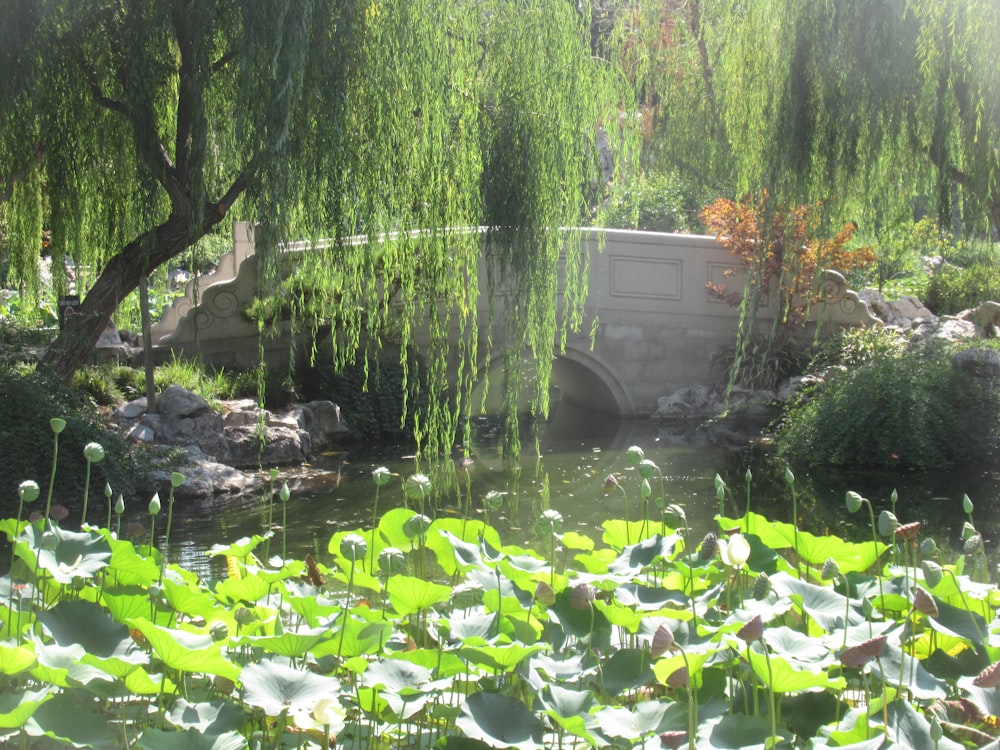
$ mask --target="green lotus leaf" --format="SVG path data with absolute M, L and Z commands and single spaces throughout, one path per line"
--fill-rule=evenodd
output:
M 241 602 L 250 604 L 255 603 L 267 597 L 271 590 L 271 586 L 261 578 L 254 576 L 248 576 L 241 578 L 228 578 L 221 580 L 216 584 L 214 593 L 222 601 L 232 604 Z
M 134 618 L 127 621 L 128 626 L 139 631 L 149 642 L 157 656 L 169 667 L 184 672 L 214 674 L 234 680 L 240 676 L 240 669 L 221 655 L 221 645 L 214 642 L 209 634 L 201 635 L 182 630 L 166 628 L 154 624 L 144 618 Z
M 751 666 L 759 679 L 777 693 L 793 693 L 818 688 L 841 689 L 847 684 L 843 676 L 832 677 L 826 669 L 818 669 L 813 665 L 796 663 L 776 654 L 766 655 L 757 648 L 751 647 L 748 652 L 745 648 L 740 652 L 741 656 L 748 656 Z
M 593 692 L 589 690 L 579 690 L 566 688 L 554 683 L 549 683 L 544 685 L 538 696 L 539 705 L 551 716 L 567 717 L 578 716 L 590 716 L 592 710 L 600 706 Z
M 261 649 L 266 652 L 283 656 L 294 659 L 300 658 L 320 643 L 327 639 L 329 628 L 321 627 L 295 632 L 287 631 L 279 635 L 250 636 L 230 637 L 229 646 L 248 646 Z
M 790 743 L 780 741 L 791 739 L 785 729 L 778 724 L 779 738 L 774 741 L 781 744 L 771 744 L 771 723 L 769 718 L 736 714 L 728 714 L 699 721 L 697 733 L 696 747 L 708 750 L 772 750 L 772 748 L 792 748 Z
M 603 529 L 602 538 L 603 543 L 616 550 L 625 551 L 628 546 L 635 544 L 640 540 L 649 541 L 657 535 L 667 536 L 673 533 L 673 529 L 658 522 L 638 520 L 627 522 L 621 519 L 609 519 L 602 522 L 601 527 Z
M 102 695 L 109 694 L 108 685 L 113 684 L 114 679 L 108 672 L 81 661 L 86 652 L 81 645 L 75 643 L 63 646 L 57 644 L 40 642 L 36 645 L 38 656 L 38 663 L 31 671 L 33 677 L 42 682 L 46 682 L 64 688 L 82 686 L 95 693 Z
M 595 547 L 595 543 L 592 538 L 574 531 L 567 531 L 562 536 L 561 542 L 563 547 L 570 550 L 592 551 Z
M 704 664 L 714 655 L 707 652 L 687 654 L 686 661 L 684 655 L 679 653 L 657 660 L 653 665 L 653 673 L 659 683 L 666 685 L 671 675 L 687 666 L 689 678 L 696 689 L 702 686 Z
M 394 659 L 411 663 L 428 668 L 436 679 L 448 678 L 467 673 L 468 669 L 467 665 L 452 651 L 440 651 L 436 649 L 417 649 L 409 651 L 402 651 L 392 654 Z
M 543 727 L 541 723 L 522 702 L 501 694 L 480 692 L 470 696 L 461 704 L 462 714 L 456 720 L 456 725 L 467 737 L 485 742 L 492 747 L 542 748 Z
M 228 545 L 216 544 L 209 549 L 206 554 L 210 556 L 230 556 L 238 559 L 246 563 L 255 549 L 266 540 L 266 537 L 261 535 L 254 535 L 251 537 L 243 537 Z
M 602 666 L 601 673 L 603 677 L 603 689 L 610 695 L 617 695 L 628 690 L 634 690 L 650 682 L 653 678 L 650 655 L 646 649 L 631 648 L 616 651 Z
M 59 603 L 51 609 L 38 614 L 38 619 L 58 645 L 80 644 L 86 652 L 101 657 L 127 658 L 134 655 L 137 650 L 127 627 L 109 617 L 108 612 L 96 604 L 83 600 L 67 600 Z M 149 601 L 146 597 L 145 604 L 147 613 L 149 608 Z
M 154 728 L 144 729 L 139 738 L 139 743 L 144 750 L 241 750 L 247 747 L 247 740 L 242 734 L 236 731 L 230 731 L 223 734 L 204 734 L 195 729 L 188 729 L 180 732 L 159 730 Z
M 481 646 L 477 647 L 463 646 L 457 650 L 460 657 L 473 664 L 486 666 L 488 668 L 508 672 L 513 670 L 526 658 L 546 648 L 545 644 L 538 644 L 530 646 L 515 643 L 502 646 Z
M 269 661 L 259 662 L 245 666 L 239 676 L 244 688 L 243 700 L 246 704 L 259 708 L 269 716 L 278 716 L 287 711 L 292 712 L 299 710 L 310 712 L 321 698 L 331 698 L 340 694 L 340 684 L 338 680 L 318 675 L 308 671 L 298 670 Z
M 103 602 L 112 618 L 119 623 L 126 623 L 133 618 L 144 617 L 148 618 L 150 614 L 150 597 L 147 590 L 136 586 L 131 586 L 106 589 L 103 595 Z M 161 609 L 155 609 L 154 616 L 157 624 L 168 623 L 174 613 Z
M 846 599 L 831 588 L 812 584 L 794 578 L 783 572 L 771 577 L 772 588 L 780 596 L 788 596 L 802 612 L 806 614 L 821 627 L 828 632 L 833 632 L 844 627 L 846 615 L 848 627 L 864 623 L 864 617 L 852 606 L 848 608 Z
M 447 517 L 434 520 L 426 535 L 425 545 L 434 552 L 439 564 L 448 576 L 454 575 L 456 571 L 463 571 L 472 566 L 482 566 L 483 562 L 480 552 L 479 541 L 481 536 L 496 548 L 501 545 L 501 538 L 495 529 L 476 519 L 465 520 L 460 518 Z
M 161 584 L 164 598 L 176 612 L 203 618 L 209 620 L 216 616 L 218 605 L 217 601 L 206 591 L 194 585 L 172 580 L 168 577 L 164 577 Z
M 37 550 L 37 557 L 31 562 L 37 562 L 38 567 L 48 572 L 56 582 L 68 585 L 75 578 L 89 579 L 108 565 L 112 555 L 110 546 L 106 538 L 96 531 L 74 532 L 53 527 L 53 531 L 44 533 L 54 534 L 55 538 L 54 546 L 40 544 L 42 533 L 39 526 L 27 526 L 22 537 L 26 543 L 16 545 L 17 555 L 23 559 L 27 556 L 34 558 L 34 550 Z
M 150 696 L 166 694 L 176 694 L 180 691 L 173 681 L 161 674 L 151 676 L 142 666 L 138 666 L 123 677 L 124 688 L 135 695 L 144 696 Z M 84 657 L 85 662 L 87 657 Z
M 635 705 L 633 710 L 616 706 L 606 706 L 595 712 L 594 717 L 603 734 L 612 737 L 619 737 L 629 740 L 635 740 L 659 731 L 672 704 L 665 701 L 644 701 Z
M 0 728 L 9 729 L 22 727 L 40 706 L 55 697 L 54 686 L 46 686 L 36 691 L 11 692 L 6 694 L 0 694 Z
M 381 516 L 377 527 L 380 535 L 385 540 L 386 546 L 391 546 L 406 551 L 413 549 L 418 540 L 407 536 L 403 529 L 407 521 L 418 513 L 408 508 L 395 508 L 389 510 Z
M 619 575 L 632 577 L 639 574 L 656 560 L 661 559 L 672 559 L 681 539 L 679 534 L 673 533 L 667 536 L 656 535 L 636 543 L 624 547 L 619 555 L 608 567 L 610 572 Z
M 190 703 L 183 698 L 178 698 L 165 717 L 174 726 L 181 729 L 192 730 L 209 734 L 221 734 L 231 731 L 239 730 L 242 726 L 244 719 L 244 712 L 239 706 L 225 701 L 217 700 L 209 702 Z
M 387 590 L 390 602 L 398 615 L 405 616 L 419 612 L 439 604 L 446 602 L 450 599 L 452 591 L 450 587 L 424 580 L 415 577 L 398 575 L 393 577 Z
M 155 560 L 139 554 L 132 543 L 128 541 L 111 539 L 109 543 L 112 549 L 112 554 L 109 566 L 110 580 L 114 582 L 116 586 L 139 586 L 146 587 L 160 578 L 160 569 Z
M 988 631 L 985 619 L 978 613 L 940 601 L 938 601 L 938 615 L 929 619 L 935 630 L 948 635 L 952 635 L 960 637 L 975 645 L 982 643 Z
M 428 692 L 433 689 L 430 669 L 410 662 L 389 658 L 370 665 L 362 677 L 362 683 L 368 687 L 375 687 L 389 692 L 403 695 Z
M 121 727 L 107 721 L 100 712 L 93 710 L 93 701 L 91 696 L 73 691 L 61 693 L 41 705 L 24 724 L 24 733 L 32 737 L 48 737 L 63 745 L 71 745 L 75 747 L 100 747 L 109 748 L 121 746 Z
M 337 655 L 344 658 L 373 654 L 377 653 L 390 637 L 392 629 L 390 623 L 383 621 L 370 621 L 358 616 L 353 610 L 345 622 L 343 617 L 337 619 L 331 636 L 313 648 L 312 653 L 317 658 L 328 655 Z
M 32 647 L 0 643 L 0 674 L 11 676 L 30 669 L 35 664 L 37 657 Z

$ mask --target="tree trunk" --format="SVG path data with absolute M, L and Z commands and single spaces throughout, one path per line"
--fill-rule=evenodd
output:
M 88 361 L 98 339 L 118 306 L 138 285 L 142 275 L 180 254 L 201 236 L 190 233 L 188 217 L 174 213 L 164 224 L 132 241 L 110 260 L 73 315 L 69 317 L 60 333 L 42 358 L 41 365 L 50 369 L 64 380 L 69 380 L 78 369 Z M 144 258 L 145 249 L 148 245 L 148 257 Z

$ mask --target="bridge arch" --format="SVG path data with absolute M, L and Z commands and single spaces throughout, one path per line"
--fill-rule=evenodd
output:
M 582 348 L 567 345 L 564 352 L 555 354 L 550 381 L 550 388 L 553 393 L 550 410 L 556 409 L 560 401 L 597 412 L 627 418 L 636 416 L 636 409 L 628 390 L 615 373 L 592 352 Z M 482 409 L 489 414 L 499 413 L 501 409 L 501 393 L 503 378 L 503 357 L 495 356 L 480 368 L 473 396 L 473 403 L 476 410 Z M 535 377 L 533 362 L 527 354 L 522 362 L 521 377 L 528 383 Z M 529 406 L 526 399 L 519 407 L 519 411 L 528 412 Z

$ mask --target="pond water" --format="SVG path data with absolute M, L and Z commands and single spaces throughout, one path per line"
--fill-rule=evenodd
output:
M 714 481 L 717 473 L 727 482 L 726 514 L 741 515 L 746 508 L 746 471 L 751 470 L 750 501 L 752 509 L 774 520 L 791 521 L 792 501 L 783 466 L 775 466 L 764 449 L 730 444 L 726 430 L 619 420 L 563 404 L 540 430 L 539 452 L 526 440 L 521 463 L 513 467 L 505 465 L 494 423 L 484 420 L 477 425 L 470 442 L 471 463 L 452 459 L 432 465 L 416 462 L 409 447 L 393 445 L 348 446 L 317 458 L 311 465 L 281 472 L 277 484 L 287 481 L 293 492 L 286 506 L 287 556 L 303 557 L 307 552 L 328 563 L 327 543 L 335 531 L 371 527 L 374 514 L 403 504 L 402 480 L 419 471 L 430 476 L 433 497 L 425 508 L 428 515 L 469 513 L 484 517 L 483 497 L 491 491 L 503 492 L 503 507 L 488 516 L 508 543 L 530 543 L 534 521 L 545 508 L 557 509 L 565 518 L 565 528 L 598 537 L 603 520 L 623 517 L 622 491 L 604 492 L 606 476 L 615 473 L 628 498 L 630 519 L 643 518 L 638 477 L 626 460 L 625 449 L 637 444 L 664 474 L 666 502 L 681 504 L 697 537 L 715 528 L 713 518 L 718 510 Z M 897 490 L 896 513 L 901 522 L 921 521 L 941 547 L 958 549 L 963 521 L 962 498 L 967 493 L 975 504 L 974 519 L 989 548 L 998 537 L 1000 474 L 983 468 L 965 468 L 943 472 L 896 472 L 800 471 L 794 468 L 800 528 L 857 539 L 871 538 L 867 514 L 849 515 L 843 506 L 846 490 L 855 490 L 871 500 L 876 513 L 889 507 L 892 490 Z M 254 496 L 187 505 L 176 503 L 168 558 L 207 576 L 223 572 L 222 560 L 207 558 L 206 549 L 263 532 L 269 518 L 262 492 Z M 276 532 L 269 549 L 281 553 L 281 503 L 275 498 L 272 519 Z M 385 465 L 397 477 L 377 494 L 371 471 Z M 123 520 L 147 523 L 149 517 L 136 511 Z M 651 518 L 659 520 L 659 508 L 650 505 Z M 159 516 L 157 531 L 161 531 L 166 513 Z

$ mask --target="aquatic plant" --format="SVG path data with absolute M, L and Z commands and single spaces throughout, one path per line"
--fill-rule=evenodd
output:
M 215 545 L 208 553 L 227 561 L 223 577 L 209 580 L 165 559 L 153 545 L 137 547 L 107 528 L 63 529 L 54 518 L 0 520 L 13 549 L 13 566 L 0 583 L 5 619 L 0 627 L 0 730 L 13 743 L 158 748 L 308 748 L 661 747 L 716 748 L 932 747 L 951 749 L 995 734 L 1000 590 L 967 574 L 964 557 L 916 560 L 920 527 L 886 518 L 882 528 L 907 547 L 894 561 L 883 541 L 857 543 L 809 532 L 747 511 L 737 519 L 719 515 L 710 529 L 690 529 L 682 507 L 665 507 L 662 525 L 608 518 L 596 539 L 566 530 L 554 510 L 539 514 L 537 548 L 505 544 L 496 528 L 475 518 L 422 515 L 417 508 L 392 508 L 370 529 L 343 529 L 329 539 L 327 560 L 256 557 L 267 546 L 266 534 Z M 420 501 L 425 487 L 415 480 L 409 499 Z M 37 498 L 37 488 L 25 482 L 24 503 Z M 637 472 L 618 481 L 640 484 L 649 478 Z M 847 508 L 859 510 L 864 498 L 850 495 Z

